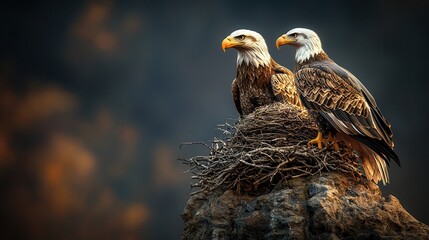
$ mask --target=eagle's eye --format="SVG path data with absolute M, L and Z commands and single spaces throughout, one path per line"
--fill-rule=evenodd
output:
M 290 36 L 294 38 L 295 38 L 299 35 L 297 33 L 293 33 L 288 36 Z
M 246 36 L 244 35 L 241 35 L 234 37 L 239 40 L 244 40 Z

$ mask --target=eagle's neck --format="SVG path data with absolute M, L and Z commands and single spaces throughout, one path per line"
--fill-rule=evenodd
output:
M 298 47 L 296 52 L 295 59 L 297 63 L 301 64 L 309 59 L 314 57 L 319 54 L 324 52 L 322 48 L 320 39 L 316 37 L 314 37 L 307 39 L 304 43 L 304 44 Z
M 239 67 L 243 65 L 248 65 L 246 66 L 252 65 L 258 68 L 259 67 L 265 67 L 269 66 L 271 59 L 271 57 L 266 47 L 265 47 L 258 46 L 254 48 L 255 49 L 238 51 L 237 60 L 237 67 Z
M 331 62 L 335 62 L 323 51 L 318 54 L 317 54 L 302 62 L 301 63 L 297 62 L 296 63 L 294 67 L 294 71 L 296 72 L 300 70 L 310 64 L 316 61 L 317 62 L 324 62 L 322 61 Z

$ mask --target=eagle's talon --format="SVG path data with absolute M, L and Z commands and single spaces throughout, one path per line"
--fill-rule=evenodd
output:
M 308 147 L 309 147 L 314 144 L 317 144 L 318 147 L 321 151 L 322 147 L 322 143 L 324 142 L 323 139 L 322 132 L 319 131 L 317 136 L 316 138 L 309 141 L 308 143 Z

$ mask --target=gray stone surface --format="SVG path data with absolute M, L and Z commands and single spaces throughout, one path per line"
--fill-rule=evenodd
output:
M 182 216 L 185 226 L 181 239 L 429 239 L 429 227 L 418 221 L 405 210 L 394 196 L 383 197 L 377 185 L 364 179 L 358 180 L 334 173 L 326 173 L 321 175 L 290 180 L 279 184 L 269 191 L 262 193 L 239 193 L 231 190 L 197 194 L 190 197 Z

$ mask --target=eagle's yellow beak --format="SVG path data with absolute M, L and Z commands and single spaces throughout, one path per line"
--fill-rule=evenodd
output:
M 276 40 L 276 46 L 278 50 L 280 48 L 278 47 L 284 45 L 289 44 L 297 41 L 296 40 L 296 39 L 289 37 L 285 34 L 281 36 Z
M 244 44 L 243 42 L 239 42 L 234 39 L 233 37 L 229 36 L 225 38 L 222 42 L 222 49 L 225 53 L 226 51 L 226 49 L 231 48 L 237 46 L 245 45 Z

